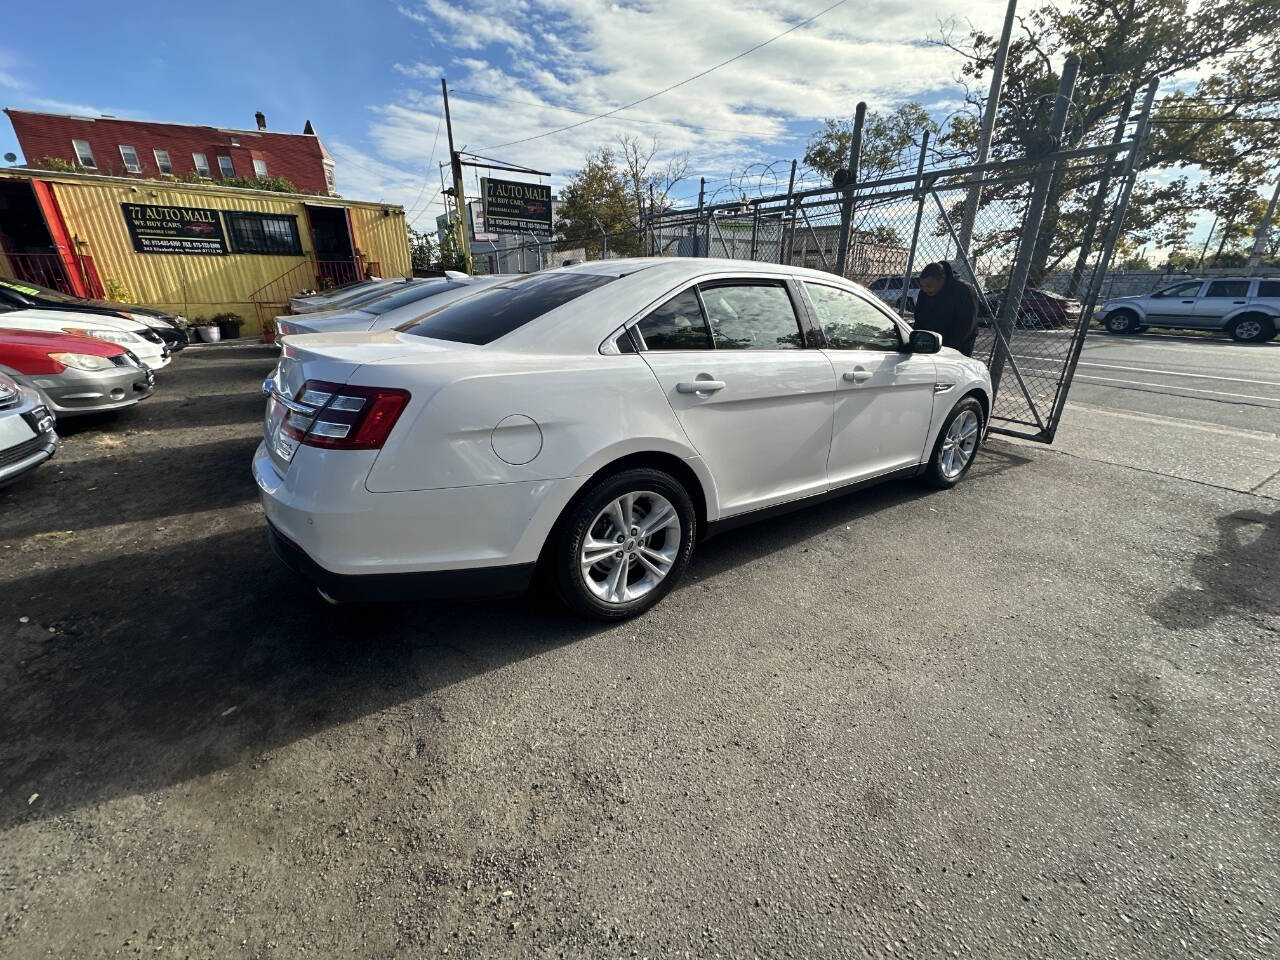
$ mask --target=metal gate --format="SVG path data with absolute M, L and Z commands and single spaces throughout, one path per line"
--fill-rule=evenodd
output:
M 786 263 L 837 273 L 864 284 L 907 317 L 914 306 L 919 268 L 927 262 L 945 261 L 978 292 L 980 329 L 975 354 L 988 362 L 996 390 L 991 419 L 991 431 L 1052 443 L 1136 178 L 1156 84 L 1152 81 L 1135 116 L 1131 97 L 1118 111 L 1105 141 L 1043 152 L 1040 156 L 958 167 L 930 168 L 928 134 L 924 136 L 914 170 L 835 188 L 823 187 L 719 203 L 700 203 L 698 208 L 651 212 L 646 218 L 646 244 L 651 255 L 721 257 Z M 977 203 L 970 241 L 966 248 L 958 239 L 966 202 Z M 1045 141 L 1060 143 L 1069 91 Z M 1056 292 L 1042 288 L 1052 281 L 1062 288 Z

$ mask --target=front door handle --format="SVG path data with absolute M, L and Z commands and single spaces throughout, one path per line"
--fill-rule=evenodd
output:
M 862 383 L 869 379 L 873 376 L 872 372 L 857 366 L 854 370 L 844 372 L 843 379 L 848 382 Z
M 676 386 L 677 392 L 684 394 L 709 394 L 724 389 L 727 384 L 722 381 L 707 379 L 699 379 L 694 381 L 679 382 Z

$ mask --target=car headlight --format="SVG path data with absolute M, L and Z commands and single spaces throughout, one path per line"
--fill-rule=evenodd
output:
M 124 331 L 117 331 L 98 329 L 82 331 L 82 335 L 87 334 L 88 336 L 120 344 L 130 344 L 137 343 L 141 338 L 130 332 Z
M 107 357 L 93 355 L 72 353 L 50 353 L 48 358 L 67 367 L 85 371 L 100 371 L 113 368 L 115 364 Z

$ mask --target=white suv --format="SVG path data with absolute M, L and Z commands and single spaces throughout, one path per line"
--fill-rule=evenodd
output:
M 1139 333 L 1150 327 L 1223 330 L 1239 341 L 1263 342 L 1272 339 L 1280 328 L 1280 278 L 1227 277 L 1207 280 L 1193 279 L 1178 282 L 1147 295 L 1113 298 L 1102 305 L 1097 313 L 1103 327 L 1112 334 Z

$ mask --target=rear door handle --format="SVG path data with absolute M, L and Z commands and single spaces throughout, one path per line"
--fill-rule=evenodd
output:
M 721 380 L 699 379 L 694 381 L 679 382 L 676 386 L 677 392 L 684 394 L 697 394 L 712 393 L 724 389 L 727 384 Z
M 862 383 L 869 379 L 873 376 L 872 372 L 857 366 L 854 370 L 844 372 L 843 379 L 848 382 Z

